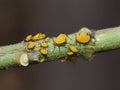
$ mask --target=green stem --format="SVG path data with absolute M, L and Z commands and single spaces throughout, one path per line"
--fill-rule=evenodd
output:
M 5 67 L 6 68 L 10 66 L 20 65 L 19 64 L 19 60 L 20 56 L 24 51 L 24 46 L 26 46 L 22 43 L 20 43 L 16 44 L 7 46 L 4 46 L 0 47 L 0 68 L 4 68 Z
M 110 28 L 96 31 L 95 34 L 95 40 L 96 38 L 95 47 L 95 52 L 108 50 L 120 48 L 120 27 L 116 27 L 114 28 Z
M 78 50 L 79 51 L 75 53 L 74 56 L 81 56 L 88 60 L 92 59 L 93 54 L 96 52 L 110 50 L 120 48 L 120 27 L 116 27 L 114 28 L 110 28 L 106 29 L 98 30 L 93 33 L 93 32 L 91 33 L 93 37 L 90 42 L 86 44 L 82 44 L 76 41 L 76 36 L 80 34 L 81 30 L 76 33 L 71 34 L 67 35 L 67 40 L 65 44 L 59 45 L 55 45 L 53 40 L 54 40 L 55 37 L 51 38 L 49 42 L 48 43 L 49 46 L 45 49 L 49 52 L 48 53 L 47 55 L 43 55 L 39 52 L 32 49 L 30 50 L 29 51 L 27 47 L 30 42 L 22 42 L 17 44 L 5 46 L 0 47 L 0 68 L 6 68 L 12 66 L 27 66 L 27 63 L 32 62 L 39 62 L 39 60 L 43 60 L 48 61 L 55 60 L 59 58 L 64 58 L 71 57 L 67 55 L 67 52 L 71 50 L 69 50 L 70 45 L 71 45 L 75 46 Z M 40 44 L 45 40 L 43 39 L 35 42 L 37 43 L 36 47 L 40 46 Z M 23 65 L 21 62 L 22 58 L 23 60 Z M 82 31 L 83 32 L 87 32 L 84 30 Z M 92 32 L 90 31 L 86 31 L 88 32 Z

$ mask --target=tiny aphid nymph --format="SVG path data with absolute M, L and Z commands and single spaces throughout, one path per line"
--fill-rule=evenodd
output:
M 46 55 L 48 53 L 46 49 L 42 49 L 41 51 L 40 49 L 41 54 Z
M 41 46 L 45 48 L 48 47 L 48 43 L 42 43 Z
M 35 47 L 34 49 L 35 51 L 39 51 L 40 49 L 40 47 Z
M 36 43 L 37 42 L 32 42 L 28 44 L 28 49 L 31 49 L 35 47 Z
M 66 53 L 68 54 L 66 55 L 73 55 L 75 53 L 71 51 L 70 51 Z
M 46 35 L 42 33 L 39 33 L 37 34 L 32 37 L 32 40 L 36 41 L 34 40 L 40 40 L 46 37 Z
M 40 59 L 39 62 L 42 63 L 46 60 L 43 58 L 44 59 Z
M 28 35 L 25 39 L 25 41 L 30 41 L 32 39 L 32 35 Z
M 51 39 L 48 37 L 47 38 L 46 37 L 44 41 L 47 42 Z
M 78 50 L 75 46 L 71 45 L 69 47 L 72 52 L 78 52 Z

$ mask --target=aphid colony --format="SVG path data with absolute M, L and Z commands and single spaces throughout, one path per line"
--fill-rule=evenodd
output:
M 48 43 L 46 42 L 48 42 L 50 38 L 49 37 L 45 38 L 47 36 L 46 35 L 42 33 L 37 33 L 39 34 L 33 35 L 35 36 L 29 35 L 25 38 L 25 41 L 28 41 L 26 42 L 31 41 L 28 45 L 27 48 L 29 49 L 33 49 L 37 51 L 40 51 L 41 54 L 46 55 L 48 53 L 46 49 L 42 49 L 39 47 L 35 47 L 37 42 L 35 41 L 40 40 L 46 38 L 45 39 L 43 43 L 41 43 L 41 47 L 46 48 L 48 47 Z
M 42 33 L 39 33 L 33 36 L 31 35 L 28 35 L 25 39 L 26 42 L 28 42 L 27 49 L 29 50 L 33 50 L 38 51 L 44 56 L 46 56 L 48 53 L 47 49 L 49 46 L 49 42 L 51 38 L 52 40 L 52 38 L 46 37 L 46 35 Z M 54 42 L 53 44 L 59 47 L 61 45 L 66 44 L 68 38 L 66 34 L 60 33 L 62 34 L 60 34 L 55 38 L 53 38 L 53 43 Z M 80 34 L 76 36 L 76 42 L 84 44 L 89 42 L 91 38 L 90 35 L 91 34 L 85 33 L 80 33 Z M 79 51 L 76 46 L 72 45 L 69 45 L 68 49 L 69 49 L 67 53 L 68 56 L 74 55 L 73 54 L 78 52 Z M 37 41 L 40 41 L 38 40 L 42 40 L 42 44 L 41 42 L 39 47 L 36 47 L 37 43 Z M 41 62 L 41 63 L 45 61 L 45 59 L 43 58 L 40 60 L 38 61 Z

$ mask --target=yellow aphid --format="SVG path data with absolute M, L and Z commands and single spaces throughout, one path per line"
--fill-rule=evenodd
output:
M 39 51 L 42 53 L 40 54 L 46 55 L 48 53 L 47 50 L 43 49 Z
M 32 40 L 38 40 L 39 36 L 39 33 L 35 35 L 32 37 Z
M 70 47 L 69 45 L 70 50 L 74 52 L 78 52 L 78 50 L 75 46 L 71 45 Z
M 39 40 L 45 38 L 46 35 L 42 33 L 39 33 L 35 35 L 32 37 L 32 40 Z
M 48 47 L 48 43 L 42 43 L 41 46 L 45 48 Z
M 60 34 L 59 36 L 54 39 L 54 43 L 59 45 L 64 43 L 65 42 L 67 37 L 66 34 Z
M 28 45 L 28 49 L 31 49 L 35 47 L 36 43 L 37 42 L 32 42 Z
M 90 41 L 90 35 L 86 33 L 82 33 L 78 36 L 77 36 L 76 40 L 81 43 L 86 43 Z
M 47 42 L 51 39 L 48 37 L 47 38 L 46 37 L 44 41 Z
M 46 37 L 46 35 L 42 33 L 40 33 L 39 38 L 42 39 Z
M 39 62 L 42 63 L 46 60 L 43 58 L 44 59 L 40 59 Z
M 70 51 L 66 53 L 68 54 L 66 55 L 73 55 L 75 53 Z
M 34 49 L 35 51 L 39 51 L 40 49 L 40 47 L 35 47 Z
M 30 41 L 32 39 L 32 35 L 28 35 L 25 39 L 25 41 Z

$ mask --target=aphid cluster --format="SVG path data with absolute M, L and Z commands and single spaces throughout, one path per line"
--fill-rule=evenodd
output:
M 28 35 L 25 39 L 26 42 L 28 42 L 27 49 L 29 50 L 33 50 L 38 51 L 43 55 L 47 55 L 48 52 L 46 48 L 48 47 L 48 41 L 51 39 L 48 37 L 46 37 L 46 35 L 42 33 L 37 33 L 36 35 L 32 36 L 33 35 Z M 37 41 L 39 40 L 43 40 L 44 38 L 44 42 L 42 43 L 38 46 L 37 45 Z M 43 58 L 39 60 L 41 63 L 45 61 L 45 59 Z
M 46 48 L 50 48 L 49 45 L 50 39 L 54 40 L 53 41 L 53 44 L 56 46 L 60 47 L 62 45 L 66 45 L 67 43 L 67 39 L 69 39 L 66 34 L 64 34 L 62 33 L 57 36 L 58 37 L 52 38 L 46 37 L 46 35 L 42 33 L 39 33 L 33 36 L 31 35 L 28 35 L 25 39 L 26 42 L 28 42 L 27 47 L 28 50 L 32 50 L 39 51 L 44 57 L 39 60 L 40 63 L 41 61 L 41 63 L 45 61 L 45 55 L 46 57 L 48 53 L 48 49 Z M 77 35 L 75 38 L 77 43 L 84 44 L 88 43 L 91 39 L 91 37 L 89 33 L 83 32 L 78 34 Z M 76 46 L 77 45 L 71 45 L 71 43 L 68 47 L 68 50 L 67 55 L 70 56 L 80 51 L 78 49 Z M 38 41 L 41 40 L 43 41 L 40 43 L 40 44 L 39 46 L 37 41 Z

